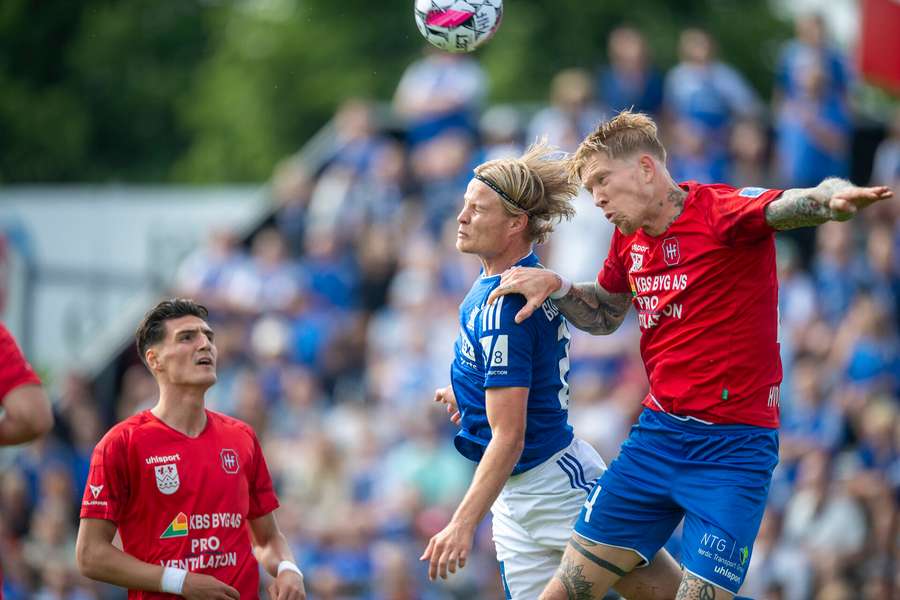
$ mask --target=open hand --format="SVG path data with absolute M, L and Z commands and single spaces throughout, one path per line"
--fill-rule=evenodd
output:
M 434 580 L 438 575 L 443 579 L 447 578 L 448 573 L 456 573 L 457 565 L 461 570 L 465 565 L 473 543 L 474 529 L 462 525 L 451 521 L 446 527 L 431 538 L 420 560 L 429 560 L 429 579 Z
M 892 197 L 892 190 L 885 186 L 864 187 L 850 186 L 834 194 L 830 200 L 829 205 L 832 215 L 832 219 L 839 221 L 846 221 L 853 217 L 856 212 L 878 201 Z
M 546 269 L 530 267 L 514 267 L 502 273 L 499 286 L 493 290 L 487 299 L 487 303 L 491 304 L 500 296 L 517 293 L 526 297 L 526 305 L 515 315 L 515 322 L 520 323 L 529 317 L 537 308 L 541 306 L 552 293 L 560 288 L 561 280 L 559 276 L 552 271 Z

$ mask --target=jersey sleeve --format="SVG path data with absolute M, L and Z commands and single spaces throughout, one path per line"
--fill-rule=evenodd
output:
M 118 523 L 122 516 L 122 512 L 127 504 L 130 493 L 127 465 L 128 450 L 124 430 L 114 428 L 94 447 L 86 486 L 83 494 L 80 517 L 102 519 Z
M 514 294 L 500 297 L 495 303 L 482 310 L 482 321 L 480 342 L 485 369 L 484 387 L 531 387 L 533 356 L 535 345 L 532 320 L 537 317 L 541 309 L 536 310 L 529 319 L 520 324 L 515 323 L 515 316 L 525 304 L 524 296 Z
M 250 497 L 248 515 L 248 519 L 254 519 L 266 515 L 278 508 L 279 504 L 274 488 L 272 480 L 261 446 L 255 434 L 251 431 L 253 446 L 253 458 L 252 467 L 249 474 L 249 481 Z
M 610 293 L 629 293 L 629 286 L 626 269 L 621 260 L 618 251 L 619 243 L 621 236 L 619 231 L 615 230 L 612 236 L 608 253 L 603 265 L 597 276 L 597 283 L 605 290 Z
M 735 188 L 726 185 L 706 186 L 709 195 L 707 207 L 708 220 L 715 236 L 723 243 L 731 246 L 754 243 L 773 234 L 775 230 L 766 222 L 765 213 L 766 206 L 781 195 L 782 190 L 753 187 Z
M 41 381 L 25 358 L 14 338 L 4 325 L 0 324 L 0 405 L 8 393 L 18 387 L 31 384 L 40 385 Z

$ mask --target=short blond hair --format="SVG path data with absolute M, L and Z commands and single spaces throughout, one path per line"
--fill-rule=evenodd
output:
M 546 140 L 540 140 L 531 146 L 521 157 L 513 159 L 497 159 L 486 162 L 476 167 L 473 171 L 477 177 L 487 179 L 504 193 L 499 195 L 506 211 L 511 215 L 527 214 L 529 219 L 527 234 L 531 242 L 544 243 L 557 222 L 573 218 L 575 211 L 572 202 L 578 191 L 578 183 L 570 178 L 567 169 L 568 160 L 558 149 L 547 144 Z
M 649 153 L 665 164 L 666 158 L 666 151 L 659 138 L 656 124 L 651 117 L 643 113 L 636 113 L 626 110 L 609 120 L 601 122 L 596 129 L 583 140 L 570 160 L 568 166 L 570 174 L 577 182 L 581 180 L 581 172 L 590 156 L 595 153 L 602 153 L 612 159 L 627 157 L 639 151 Z

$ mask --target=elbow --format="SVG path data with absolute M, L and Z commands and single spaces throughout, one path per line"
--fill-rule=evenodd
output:
M 510 456 L 514 456 L 518 459 L 524 449 L 525 443 L 525 427 L 514 427 L 492 432 L 492 439 L 505 450 Z
M 100 562 L 97 557 L 97 553 L 90 545 L 79 540 L 76 546 L 76 564 L 81 575 L 90 579 L 98 579 L 97 565 Z
M 31 429 L 32 439 L 45 435 L 51 431 L 54 425 L 54 417 L 49 402 L 45 402 L 39 404 L 32 414 L 31 425 Z
M 592 335 L 607 335 L 611 334 L 617 330 L 623 322 L 623 317 L 618 319 L 612 319 L 597 323 L 593 323 L 583 329 Z

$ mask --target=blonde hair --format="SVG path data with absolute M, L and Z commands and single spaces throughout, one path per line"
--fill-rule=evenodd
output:
M 546 140 L 540 140 L 531 146 L 521 157 L 514 159 L 498 159 L 485 162 L 474 169 L 476 176 L 488 180 L 503 192 L 499 195 L 506 211 L 511 215 L 525 214 L 529 217 L 527 234 L 531 242 L 543 243 L 552 231 L 555 223 L 573 218 L 575 211 L 572 202 L 578 190 L 578 183 L 570 178 L 567 169 L 567 160 L 558 149 L 547 144 Z
M 578 182 L 581 178 L 581 172 L 590 156 L 595 153 L 602 153 L 613 159 L 623 158 L 639 151 L 647 152 L 665 164 L 666 158 L 666 151 L 659 139 L 656 125 L 652 118 L 645 114 L 624 110 L 612 119 L 600 123 L 597 128 L 583 140 L 572 157 L 568 166 L 570 174 Z

